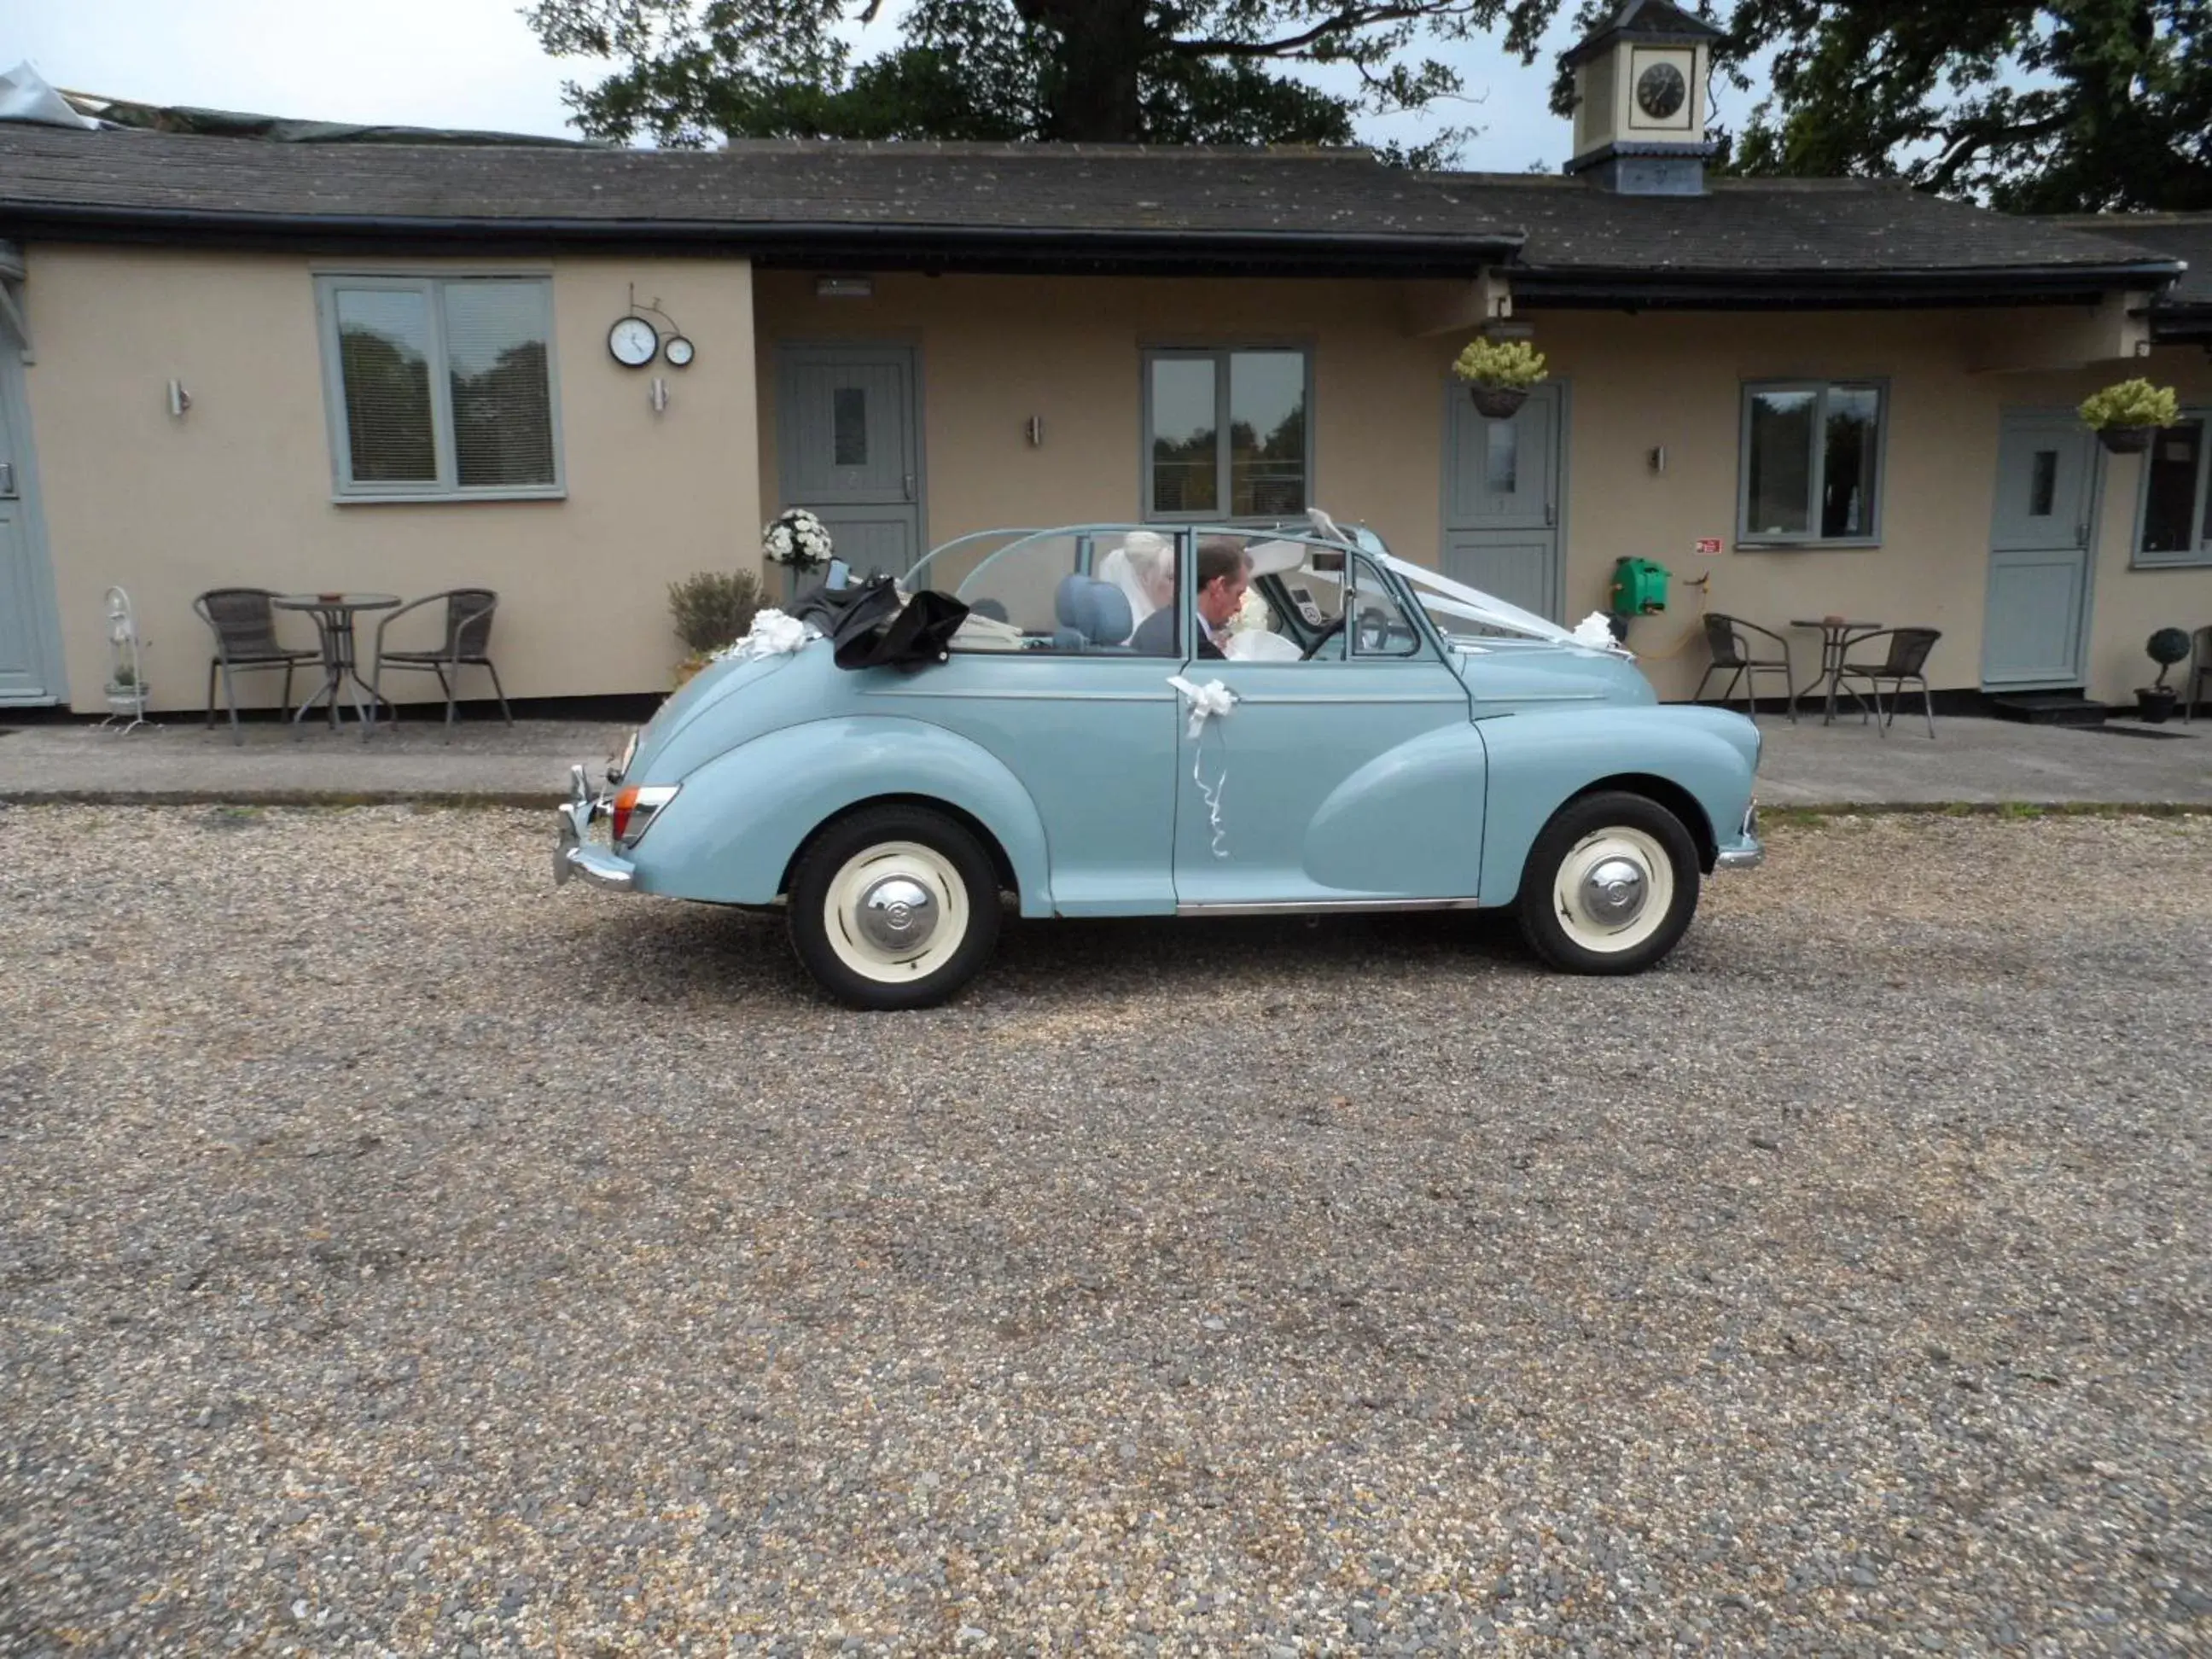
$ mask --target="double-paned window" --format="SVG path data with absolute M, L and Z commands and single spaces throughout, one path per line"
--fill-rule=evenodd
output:
M 2212 443 L 2207 441 L 2212 428 L 2212 412 L 2190 410 L 2178 425 L 2154 432 L 2145 459 L 2136 562 L 2138 565 L 2191 565 L 2212 563 Z
M 1885 394 L 1878 382 L 1806 382 L 1749 384 L 1744 390 L 1739 539 L 1747 543 L 1874 542 L 1878 537 L 1879 479 Z
M 318 278 L 318 300 L 337 495 L 356 498 L 544 495 L 560 494 L 562 484 L 551 348 L 550 284 L 542 277 L 325 276 Z
M 1297 515 L 1308 507 L 1310 470 L 1308 358 L 1300 349 L 1240 349 L 1215 350 L 1155 350 L 1145 361 L 1146 509 L 1148 518 L 1212 519 Z

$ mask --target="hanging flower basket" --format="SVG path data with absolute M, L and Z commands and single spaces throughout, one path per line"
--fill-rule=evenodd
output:
M 1463 349 L 1452 365 L 1452 372 L 1468 385 L 1474 406 L 1482 416 L 1492 419 L 1510 419 L 1525 402 L 1531 389 L 1547 377 L 1546 357 L 1526 341 L 1476 338 Z
M 2148 448 L 2156 430 L 2177 424 L 2179 414 L 2177 397 L 2172 388 L 2158 386 L 2137 378 L 2118 382 L 2094 392 L 2077 407 L 2080 418 L 2095 431 L 2100 441 L 2110 453 L 2140 453 Z
M 1516 414 L 1528 398 L 1528 392 L 1525 388 L 1479 385 L 1469 385 L 1469 390 L 1474 404 L 1481 415 L 1489 419 L 1509 419 Z

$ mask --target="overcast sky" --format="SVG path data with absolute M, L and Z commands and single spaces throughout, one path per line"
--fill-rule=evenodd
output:
M 0 70 L 27 58 L 52 83 L 73 90 L 158 104 L 190 105 L 312 118 L 570 134 L 560 92 L 564 79 L 594 80 L 592 64 L 549 58 L 521 18 L 516 0 L 0 0 Z M 1454 58 L 1477 105 L 1441 105 L 1430 115 L 1367 124 L 1363 137 L 1418 141 L 1444 123 L 1483 127 L 1464 153 L 1463 166 L 1516 173 L 1538 161 L 1553 169 L 1567 155 L 1567 124 L 1547 111 L 1548 57 L 1528 70 L 1486 42 L 1462 46 Z M 864 54 L 894 42 L 896 3 L 858 41 Z M 1722 114 L 1740 118 L 1741 97 L 1726 97 Z M 1570 32 L 1556 29 L 1553 48 L 1566 45 Z

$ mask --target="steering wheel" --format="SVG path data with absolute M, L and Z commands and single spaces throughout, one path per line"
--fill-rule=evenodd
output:
M 1301 660 L 1311 660 L 1323 645 L 1344 630 L 1346 617 L 1340 614 L 1322 627 L 1312 641 L 1301 654 Z

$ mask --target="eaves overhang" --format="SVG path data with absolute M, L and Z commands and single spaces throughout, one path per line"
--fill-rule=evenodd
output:
M 1670 271 L 1662 268 L 1618 269 L 1508 266 L 1516 306 L 1613 310 L 1667 309 L 1759 310 L 2000 307 L 2034 304 L 2094 304 L 2117 288 L 2160 289 L 2179 278 L 2184 268 L 2179 261 L 2152 260 L 2095 264 L 1997 266 L 1916 271 L 1820 270 Z
M 642 250 L 749 258 L 763 266 L 813 267 L 845 263 L 872 269 L 997 273 L 1180 274 L 1274 274 L 1323 276 L 1468 276 L 1483 265 L 1510 263 L 1525 240 L 1519 229 L 1455 234 L 1136 227 L 1062 228 L 900 223 L 274 214 L 45 204 L 15 205 L 0 199 L 0 234 L 23 240 L 109 240 L 356 253 L 548 252 Z

